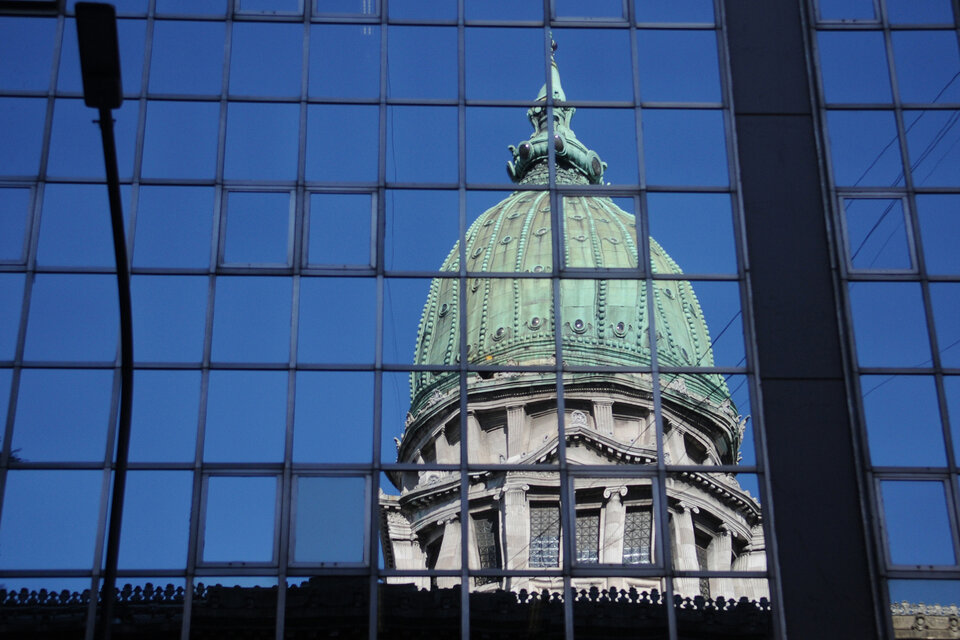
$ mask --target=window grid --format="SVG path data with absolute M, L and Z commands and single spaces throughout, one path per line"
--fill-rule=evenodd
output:
M 623 558 L 625 564 L 650 564 L 651 557 L 652 512 L 646 510 L 635 510 L 627 510 L 624 532 L 624 547 Z M 701 565 L 701 569 L 706 568 Z
M 897 38 L 914 34 L 951 34 L 956 45 L 958 34 L 955 2 L 950 4 L 952 17 L 936 23 L 892 24 L 886 0 L 877 2 L 876 19 L 841 23 L 818 20 L 814 13 L 812 41 L 817 49 L 820 114 L 828 142 L 827 162 L 830 167 L 835 229 L 844 230 L 837 238 L 851 348 L 849 385 L 858 399 L 855 413 L 865 445 L 863 455 L 868 481 L 865 486 L 876 514 L 872 528 L 879 541 L 877 555 L 889 603 L 951 601 L 949 591 L 960 577 L 957 466 L 954 444 L 957 415 L 949 415 L 949 383 L 960 370 L 944 362 L 947 351 L 957 343 L 943 344 L 949 321 L 936 314 L 935 287 L 960 281 L 960 272 L 930 272 L 928 250 L 936 250 L 941 238 L 923 234 L 924 197 L 957 196 L 958 186 L 935 176 L 929 165 L 952 164 L 949 120 L 919 154 L 921 142 L 911 136 L 924 116 L 957 109 L 956 99 L 944 98 L 957 76 L 929 92 L 929 101 L 916 102 L 902 98 L 904 84 L 914 75 L 898 56 Z M 818 33 L 847 34 L 855 32 L 881 35 L 891 98 L 881 102 L 831 101 L 824 69 L 838 61 L 816 44 Z M 905 238 L 911 261 L 910 268 L 859 267 L 853 262 L 860 247 L 847 243 L 846 217 L 853 199 L 880 198 L 902 203 Z M 885 150 L 858 157 L 840 157 L 837 148 L 844 143 L 828 125 L 832 114 L 891 114 L 894 125 L 887 148 L 901 170 L 892 184 L 852 183 L 842 177 L 852 170 L 859 174 L 865 165 L 881 162 Z M 884 392 L 879 388 L 892 382 L 916 385 L 931 381 L 934 397 L 910 399 L 918 424 L 932 420 L 936 427 L 925 459 L 912 462 L 889 450 L 892 443 L 881 416 L 869 409 Z M 871 342 L 881 325 L 865 318 L 870 310 L 859 293 L 884 291 L 897 306 L 907 304 L 895 291 L 911 291 L 910 303 L 920 314 L 913 322 L 918 334 L 900 338 L 915 345 L 916 354 L 897 359 L 877 355 Z M 905 561 L 903 530 L 911 516 L 885 491 L 895 488 L 914 491 L 911 508 L 943 515 L 943 519 L 921 524 L 927 535 L 914 538 L 910 543 L 918 552 L 920 559 Z M 957 72 L 958 60 L 937 59 L 931 67 L 939 69 L 939 64 Z M 869 231 L 877 230 L 895 208 L 887 206 Z M 890 609 L 885 616 L 888 634 L 893 638 L 893 623 Z M 927 499 L 928 489 L 940 496 Z M 938 556 L 929 560 L 921 558 L 925 554 Z
M 461 18 L 455 22 L 416 21 L 417 24 L 445 24 L 457 27 L 459 42 L 459 68 L 458 98 L 431 102 L 386 97 L 386 47 L 381 46 L 381 89 L 379 98 L 362 99 L 344 98 L 316 98 L 308 95 L 308 72 L 307 67 L 310 26 L 316 24 L 379 24 L 381 28 L 381 42 L 387 42 L 389 26 L 411 24 L 382 15 L 359 19 L 355 15 L 345 20 L 319 15 L 285 16 L 250 15 L 237 11 L 228 16 L 160 16 L 152 3 L 143 14 L 120 14 L 122 20 L 135 17 L 144 23 L 145 31 L 142 80 L 139 92 L 127 96 L 127 105 L 138 105 L 131 178 L 124 183 L 131 188 L 131 196 L 124 203 L 128 210 L 128 231 L 132 254 L 136 261 L 136 247 L 133 242 L 144 187 L 166 187 L 214 187 L 214 211 L 223 213 L 212 216 L 208 267 L 134 267 L 133 274 L 162 276 L 183 275 L 205 276 L 209 282 L 204 325 L 202 357 L 198 369 L 196 365 L 149 363 L 147 368 L 140 366 L 137 370 L 197 370 L 201 371 L 201 390 L 199 396 L 199 416 L 196 435 L 196 453 L 191 461 L 157 463 L 145 461 L 132 463 L 130 468 L 136 470 L 192 470 L 195 476 L 190 513 L 204 514 L 205 484 L 210 478 L 250 474 L 257 477 L 266 474 L 280 479 L 276 519 L 280 533 L 275 535 L 277 560 L 268 564 L 275 569 L 263 574 L 258 568 L 249 566 L 219 568 L 214 572 L 198 566 L 203 532 L 195 525 L 190 529 L 185 571 L 155 571 L 154 575 L 187 576 L 186 589 L 188 602 L 203 576 L 233 575 L 240 576 L 256 574 L 275 576 L 282 584 L 289 576 L 308 575 L 312 573 L 289 566 L 292 555 L 289 549 L 292 491 L 297 472 L 314 470 L 335 471 L 345 474 L 365 471 L 373 490 L 379 486 L 377 471 L 392 469 L 403 470 L 403 466 L 382 459 L 380 443 L 383 406 L 381 402 L 384 372 L 409 370 L 409 366 L 383 364 L 384 285 L 388 277 L 405 278 L 428 277 L 439 274 L 431 271 L 390 271 L 384 268 L 382 259 L 385 239 L 383 226 L 386 188 L 413 189 L 456 190 L 460 200 L 459 213 L 461 238 L 465 232 L 467 211 L 466 207 L 467 185 L 464 167 L 466 163 L 464 117 L 466 106 L 499 106 L 526 107 L 533 103 L 521 101 L 466 100 L 464 96 L 463 46 L 464 28 L 474 24 Z M 391 183 L 386 180 L 385 159 L 383 152 L 378 154 L 378 179 L 344 185 L 341 181 L 310 180 L 307 176 L 307 132 L 308 104 L 370 104 L 379 106 L 379 140 L 381 150 L 386 148 L 388 105 L 421 106 L 445 105 L 458 108 L 458 179 L 455 183 Z M 374 403 L 372 463 L 291 463 L 294 438 L 294 409 L 297 385 L 296 373 L 300 371 L 372 371 L 374 380 Z M 212 373 L 236 370 L 288 372 L 285 393 L 287 410 L 284 416 L 283 459 L 272 462 L 253 460 L 232 463 L 207 461 L 204 456 L 210 422 L 208 390 Z M 338 361 L 303 362 L 299 355 L 301 298 L 305 283 L 334 275 L 350 277 L 376 277 L 375 354 L 372 359 L 356 365 Z M 221 361 L 215 354 L 217 327 L 215 321 L 220 304 L 216 294 L 230 278 L 268 276 L 271 281 L 288 282 L 290 291 L 289 304 L 290 329 L 286 355 L 267 360 Z M 47 104 L 38 182 L 34 183 L 32 176 L 26 181 L 15 175 L 11 181 L 3 178 L 3 186 L 18 184 L 36 185 L 36 203 L 32 204 L 27 244 L 29 252 L 25 269 L 29 279 L 23 295 L 23 310 L 14 358 L 3 363 L 13 369 L 4 443 L 11 442 L 14 431 L 15 411 L 22 372 L 41 367 L 74 367 L 112 369 L 115 365 L 112 359 L 85 361 L 30 360 L 24 357 L 24 345 L 29 329 L 27 323 L 36 274 L 50 274 L 111 273 L 110 267 L 94 268 L 86 266 L 75 268 L 47 267 L 36 264 L 40 212 L 45 185 L 98 183 L 97 175 L 45 179 L 57 99 L 79 97 L 80 93 L 60 90 L 57 86 L 58 67 L 63 57 L 60 48 L 66 37 L 59 37 L 55 46 L 51 88 L 44 92 L 0 91 L 0 99 L 15 96 L 46 98 Z M 233 25 L 258 22 L 299 23 L 304 24 L 304 49 L 300 96 L 239 97 L 228 94 Z M 149 125 L 149 105 L 154 102 L 180 102 L 217 104 L 219 108 L 216 147 L 216 168 L 214 177 L 162 178 L 143 175 L 145 133 Z M 180 94 L 152 92 L 149 88 L 151 56 L 155 26 L 161 23 L 172 23 L 186 20 L 208 22 L 224 21 L 226 41 L 220 94 L 184 96 Z M 307 267 L 305 245 L 291 239 L 305 238 L 307 200 L 312 193 L 339 192 L 376 194 L 375 203 L 377 225 L 372 267 L 343 270 L 328 265 Z M 297 165 L 295 178 L 274 180 L 229 178 L 224 176 L 230 137 L 229 107 L 239 104 L 298 104 Z M 229 225 L 225 222 L 229 196 L 244 191 L 290 193 L 293 210 L 291 237 L 289 266 L 238 266 L 221 264 Z M 638 185 L 620 188 L 599 188 L 593 192 L 632 197 L 637 215 L 638 237 L 647 238 L 649 234 L 647 216 L 647 194 L 658 192 L 681 193 L 735 193 L 735 186 L 647 185 L 641 167 Z M 660 376 L 666 377 L 668 381 L 690 370 L 686 368 L 659 367 L 654 349 L 652 369 L 658 458 L 657 465 L 660 513 L 658 519 L 661 527 L 666 521 L 667 498 L 664 487 L 668 468 L 682 470 L 684 465 L 672 466 L 663 457 L 662 414 L 660 396 Z M 585 109 L 604 106 L 633 111 L 637 122 L 637 144 L 642 149 L 642 109 L 663 110 L 677 107 L 714 112 L 727 109 L 728 99 L 715 103 L 642 102 L 637 98 L 633 101 L 615 105 L 605 101 L 571 100 L 569 104 Z M 5 481 L 9 469 L 45 468 L 42 463 L 13 459 L 11 445 L 5 445 L 0 461 L 0 481 Z M 555 152 L 551 149 L 550 188 L 554 227 L 562 239 L 562 220 L 556 217 L 559 210 L 558 194 L 568 191 L 557 183 L 553 162 Z M 684 279 L 689 275 L 649 274 L 645 267 L 642 272 L 650 277 L 646 281 L 649 317 L 653 317 L 653 289 L 656 282 Z M 637 67 L 637 28 L 632 17 L 633 6 L 630 2 L 628 19 L 611 28 L 629 31 L 632 62 Z M 103 471 L 104 487 L 108 485 L 110 466 L 108 462 L 55 463 L 58 469 L 98 469 Z M 366 555 L 371 558 L 377 557 L 377 514 L 375 501 L 371 501 L 371 523 L 366 533 L 370 545 Z M 740 282 L 743 269 L 739 267 L 736 274 L 695 273 L 697 280 Z M 749 373 L 750 368 L 745 359 L 733 366 L 709 367 L 706 371 L 727 375 Z M 571 517 L 554 506 L 557 516 L 556 546 L 551 556 L 554 567 L 559 564 L 560 519 Z M 457 470 L 463 474 L 475 470 L 463 454 L 460 465 L 452 467 L 437 466 L 439 471 Z M 504 184 L 468 184 L 471 191 L 491 191 L 505 189 Z M 727 142 L 725 150 L 729 164 L 730 185 L 736 185 L 731 145 Z M 671 590 L 671 560 L 668 555 L 657 560 L 667 572 L 667 591 Z M 683 29 L 710 30 L 720 35 L 723 31 L 715 25 L 703 24 L 684 25 Z M 591 26 L 591 22 L 559 19 L 556 26 L 571 27 Z M 563 274 L 564 279 L 597 277 L 595 272 L 578 273 L 569 270 Z M 720 466 L 716 471 L 760 471 L 760 466 L 726 467 Z M 641 241 L 641 264 L 650 264 L 649 247 Z M 456 275 L 463 284 L 480 275 L 462 270 Z M 557 466 L 561 472 L 561 483 L 566 483 L 566 460 L 562 454 Z M 604 279 L 637 278 L 635 273 L 604 274 Z M 461 487 L 461 513 L 467 513 L 467 495 L 465 487 Z M 72 27 L 62 14 L 58 21 L 61 34 Z M 466 384 L 461 380 L 461 409 L 466 409 Z M 376 627 L 376 603 L 371 601 L 371 629 Z M 562 412 L 564 389 L 558 384 L 558 411 Z M 14 272 L 24 269 L 18 265 L 2 266 L 2 272 Z M 465 363 L 458 368 L 463 373 L 475 371 L 479 368 Z M 122 569 L 120 576 L 135 577 L 143 572 Z M 734 205 L 734 234 L 739 237 L 739 219 Z M 285 591 L 279 589 L 279 611 L 284 609 Z M 557 273 L 548 276 L 554 284 L 555 295 L 560 281 Z M 640 96 L 639 81 L 633 74 L 634 96 Z M 560 364 L 557 368 L 541 367 L 543 373 L 561 373 Z M 378 567 L 370 566 L 370 575 L 374 585 L 378 574 Z M 466 451 L 467 425 L 460 424 L 464 437 L 462 451 Z M 642 23 L 643 28 L 668 28 L 658 23 Z M 84 573 L 91 576 L 93 585 L 97 584 L 99 570 Z M 730 139 L 730 118 L 725 116 L 726 139 Z M 277 634 L 283 629 L 283 616 L 278 616 Z M 651 343 L 656 340 L 656 327 L 650 326 Z M 664 541 L 670 537 L 666 530 L 656 532 Z M 462 330 L 460 352 L 467 352 Z M 668 610 L 672 629 L 676 630 L 672 610 Z M 532 26 L 543 27 L 546 36 L 550 28 L 539 22 Z M 105 517 L 105 506 L 100 506 L 100 523 Z M 570 586 L 570 574 L 564 573 L 565 586 Z M 570 628 L 570 607 L 566 611 L 568 632 Z M 189 628 L 189 615 L 184 622 L 185 634 Z M 111 402 L 111 411 L 116 411 L 116 397 Z M 508 274 L 510 278 L 527 277 L 522 274 Z M 111 428 L 106 439 L 111 443 L 113 437 Z M 564 555 L 570 556 L 573 549 L 565 548 Z M 565 438 L 560 438 L 560 449 L 564 448 Z M 544 46 L 548 47 L 550 37 L 545 37 Z M 749 323 L 744 323 L 744 331 L 749 332 Z M 718 47 L 722 50 L 722 38 L 718 38 Z M 375 601 L 376 594 L 374 589 L 370 598 Z M 484 277 L 492 277 L 490 273 L 482 272 Z M 461 567 L 467 566 L 464 555 Z M 738 250 L 738 263 L 743 261 Z M 466 554 L 466 544 L 461 553 Z M 100 566 L 97 559 L 93 566 Z

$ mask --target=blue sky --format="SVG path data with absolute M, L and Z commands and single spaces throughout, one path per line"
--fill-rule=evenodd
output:
M 122 189 L 135 270 L 133 289 L 138 362 L 184 369 L 137 371 L 132 461 L 189 464 L 197 454 L 197 421 L 205 419 L 204 462 L 283 461 L 288 401 L 294 408 L 290 454 L 295 462 L 370 463 L 374 446 L 391 462 L 409 401 L 406 373 L 384 373 L 382 443 L 364 426 L 372 423 L 372 372 L 285 371 L 288 363 L 359 365 L 372 363 L 377 314 L 375 281 L 354 276 L 380 259 L 391 272 L 438 269 L 459 234 L 457 99 L 457 35 L 455 27 L 389 27 L 387 93 L 390 98 L 449 102 L 430 106 L 392 105 L 386 111 L 385 173 L 388 183 L 442 183 L 448 190 L 386 189 L 384 255 L 372 250 L 379 141 L 379 26 L 311 25 L 306 57 L 301 46 L 303 25 L 202 21 L 155 21 L 150 60 L 145 60 L 146 22 L 128 17 L 119 24 L 125 90 L 139 95 L 145 61 L 149 69 L 144 110 L 132 99 L 116 112 L 120 175 L 178 182 Z M 636 74 L 627 30 L 556 28 L 557 59 L 568 100 L 622 103 L 579 107 L 571 123 L 580 140 L 609 164 L 605 179 L 615 186 L 654 185 L 646 200 L 651 234 L 691 277 L 714 338 L 717 365 L 744 366 L 744 343 L 737 284 L 696 281 L 697 275 L 738 273 L 729 175 L 716 36 L 713 30 L 646 29 L 636 32 Z M 957 194 L 925 194 L 910 202 L 882 190 L 905 183 L 892 96 L 911 104 L 903 114 L 907 159 L 915 187 L 960 187 L 960 111 L 921 109 L 919 102 L 960 103 L 960 54 L 951 31 L 899 31 L 892 36 L 893 85 L 880 32 L 823 32 L 818 38 L 833 169 L 838 185 L 848 190 L 841 233 L 854 269 L 956 275 L 960 266 L 952 240 L 960 229 Z M 103 365 L 114 358 L 117 326 L 114 281 L 108 273 L 41 273 L 32 284 L 23 359 L 73 363 L 74 369 L 28 369 L 21 378 L 11 447 L 28 461 L 93 462 L 104 459 L 114 377 Z M 82 181 L 103 176 L 98 131 L 82 102 L 73 21 L 67 19 L 52 111 L 47 176 L 36 234 L 36 265 L 49 270 L 111 266 L 112 250 L 104 189 Z M 99 471 L 29 470 L 10 473 L 0 546 L 0 568 L 88 566 L 102 482 Z M 873 373 L 862 382 L 870 452 L 875 464 L 937 466 L 946 460 L 937 392 L 960 420 L 960 387 L 949 376 L 939 391 L 934 377 Z M 928 367 L 933 360 L 920 284 L 859 282 L 849 285 L 858 362 L 867 367 Z M 0 98 L 2 130 L 0 208 L 0 260 L 16 263 L 26 255 L 30 231 L 28 179 L 40 169 L 47 98 L 26 94 Z M 467 27 L 464 42 L 466 99 L 531 101 L 545 78 L 543 30 L 537 28 Z M 469 190 L 465 206 L 467 223 L 510 193 L 506 147 L 531 135 L 525 106 L 471 106 L 465 112 L 465 180 L 503 190 Z M 121 560 L 134 569 L 143 550 L 157 548 L 157 568 L 182 566 L 191 493 L 188 470 L 136 471 L 129 505 L 159 482 L 172 489 L 150 499 L 153 511 L 130 507 L 127 531 L 150 530 L 161 515 L 184 526 L 168 539 L 135 538 Z M 51 86 L 56 20 L 0 18 L 0 60 L 15 54 L 22 64 L 0 66 L 0 91 L 44 91 Z M 384 289 L 384 362 L 409 364 L 429 278 L 387 277 Z M 915 492 L 882 491 L 891 525 L 934 531 L 947 503 L 928 483 Z M 929 293 L 942 364 L 958 366 L 960 283 L 936 283 Z M 14 359 L 25 278 L 5 271 L 0 274 L 0 362 Z M 10 526 L 11 518 L 40 523 L 67 508 L 76 510 L 77 533 L 62 559 L 39 551 L 64 542 L 54 529 L 44 545 L 26 543 L 46 528 Z M 211 267 L 256 265 L 282 273 L 295 258 L 305 265 L 346 267 L 341 277 L 300 279 L 270 274 L 209 277 Z M 711 2 L 637 4 L 640 20 L 711 22 Z M 266 527 L 250 534 L 250 560 L 273 538 L 270 478 L 247 478 Z M 468 18 L 485 18 L 484 10 L 519 19 L 538 19 L 528 3 L 468 3 Z M 455 3 L 395 3 L 393 17 L 446 18 Z M 237 513 L 214 485 L 209 496 L 216 531 L 229 538 Z M 351 186 L 355 193 L 314 193 L 297 202 L 296 179 Z M 863 2 L 822 2 L 825 17 L 863 17 Z M 206 350 L 216 364 L 255 363 L 262 370 L 198 372 Z M 728 382 L 741 413 L 750 414 L 749 385 L 738 375 Z M 207 11 L 217 3 L 158 2 L 158 10 Z M 310 99 L 350 98 L 357 104 L 297 104 L 302 85 Z M 942 560 L 943 540 L 929 538 L 930 557 L 909 558 L 921 564 Z M 11 370 L 0 368 L 0 411 L 9 400 Z M 916 531 L 892 528 L 893 556 Z M 220 168 L 237 189 L 217 193 L 212 183 Z M 343 558 L 356 558 L 349 534 L 331 534 L 329 541 L 344 541 Z M 906 518 L 919 499 L 932 520 Z M 707 186 L 718 193 L 679 193 L 669 187 Z M 646 106 L 639 111 L 621 106 L 637 91 Z M 743 462 L 755 461 L 750 429 Z M 591 4 L 599 16 L 620 3 Z M 558 16 L 574 10 L 572 3 L 557 1 Z M 150 269 L 181 269 L 177 275 L 151 275 Z M 904 2 L 889 2 L 891 16 L 901 15 Z M 137 133 L 143 127 L 142 155 L 137 157 Z M 930 1 L 928 20 L 943 17 Z M 354 477 L 341 480 L 362 496 Z M 618 204 L 633 213 L 633 201 L 620 198 Z M 3 548 L 26 550 L 14 559 Z M 265 96 L 291 99 L 258 103 Z

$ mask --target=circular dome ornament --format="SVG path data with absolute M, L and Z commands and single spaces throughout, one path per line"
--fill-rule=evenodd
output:
M 627 326 L 623 321 L 619 321 L 613 328 L 613 332 L 616 336 L 621 337 L 625 337 L 627 330 Z
M 583 320 L 578 318 L 574 322 L 572 327 L 574 332 L 579 334 L 583 334 L 586 330 L 586 324 Z
M 527 323 L 527 327 L 531 330 L 536 331 L 540 329 L 543 325 L 542 319 L 538 316 L 533 316 Z

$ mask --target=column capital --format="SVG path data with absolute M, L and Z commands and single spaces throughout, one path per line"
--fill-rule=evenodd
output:
M 689 512 L 693 514 L 698 514 L 700 510 L 699 511 L 699 507 L 681 501 L 677 503 L 678 508 L 683 512 Z
M 625 496 L 627 493 L 627 486 L 620 486 L 618 487 L 609 487 L 604 490 L 603 495 L 604 499 L 613 499 L 619 501 L 621 496 Z

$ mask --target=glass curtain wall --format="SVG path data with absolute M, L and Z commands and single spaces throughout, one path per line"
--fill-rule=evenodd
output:
M 960 323 L 960 271 L 955 242 L 960 232 L 960 171 L 959 132 L 955 127 L 960 110 L 960 55 L 955 2 L 845 1 L 821 0 L 811 9 L 823 124 L 827 136 L 837 245 L 855 356 L 852 381 L 857 417 L 866 435 L 870 493 L 877 515 L 874 524 L 881 547 L 881 562 L 896 630 L 913 623 L 914 615 L 955 613 L 960 597 L 957 515 L 957 426 L 960 419 Z
M 125 103 L 114 114 L 132 280 L 136 364 L 131 452 L 119 562 L 122 603 L 151 599 L 177 611 L 168 623 L 186 638 L 227 623 L 263 637 L 283 637 L 316 622 L 304 613 L 315 594 L 348 593 L 339 623 L 362 637 L 404 624 L 390 587 L 415 584 L 445 603 L 446 626 L 464 638 L 485 623 L 481 591 L 547 590 L 539 623 L 568 638 L 591 627 L 591 589 L 658 605 L 652 625 L 662 637 L 677 638 L 705 598 L 746 599 L 767 617 L 777 576 L 765 553 L 763 426 L 754 411 L 753 353 L 721 6 L 711 1 L 501 2 L 346 0 L 126 0 L 117 3 Z M 119 396 L 117 306 L 99 131 L 82 99 L 72 1 L 61 8 L 0 14 L 0 60 L 0 98 L 0 417 L 5 418 L 0 457 L 0 578 L 11 606 L 60 591 L 91 636 L 98 591 L 102 573 Z M 958 304 L 955 257 L 943 241 L 952 224 L 951 75 L 957 70 L 953 18 L 928 17 L 924 32 L 893 26 L 884 12 L 866 26 L 818 22 L 825 70 L 833 38 L 866 38 L 885 65 L 917 65 L 915 36 L 933 37 L 945 52 L 937 77 L 869 87 L 882 96 L 827 96 L 826 122 L 848 136 L 889 129 L 875 154 L 848 170 L 842 142 L 834 142 L 834 169 L 851 252 L 848 269 L 853 320 L 870 323 L 871 338 L 857 335 L 868 427 L 880 415 L 877 484 L 888 523 L 909 506 L 905 491 L 923 492 L 933 540 L 918 563 L 953 566 L 956 535 L 949 533 L 957 471 L 945 411 L 960 394 L 950 374 L 951 318 Z M 907 386 L 930 402 L 882 408 L 876 386 Z M 246 593 L 248 616 L 224 623 L 206 605 Z M 407 527 L 420 566 L 402 565 L 391 522 Z M 910 534 L 888 526 L 892 571 L 915 561 L 898 541 Z M 924 446 L 891 447 L 904 420 L 925 428 Z M 917 337 L 893 359 L 883 329 Z M 426 510 L 434 524 L 398 520 L 408 502 Z M 930 186 L 913 179 L 921 158 Z M 874 323 L 894 311 L 897 327 Z M 513 405 L 495 399 L 509 385 Z

